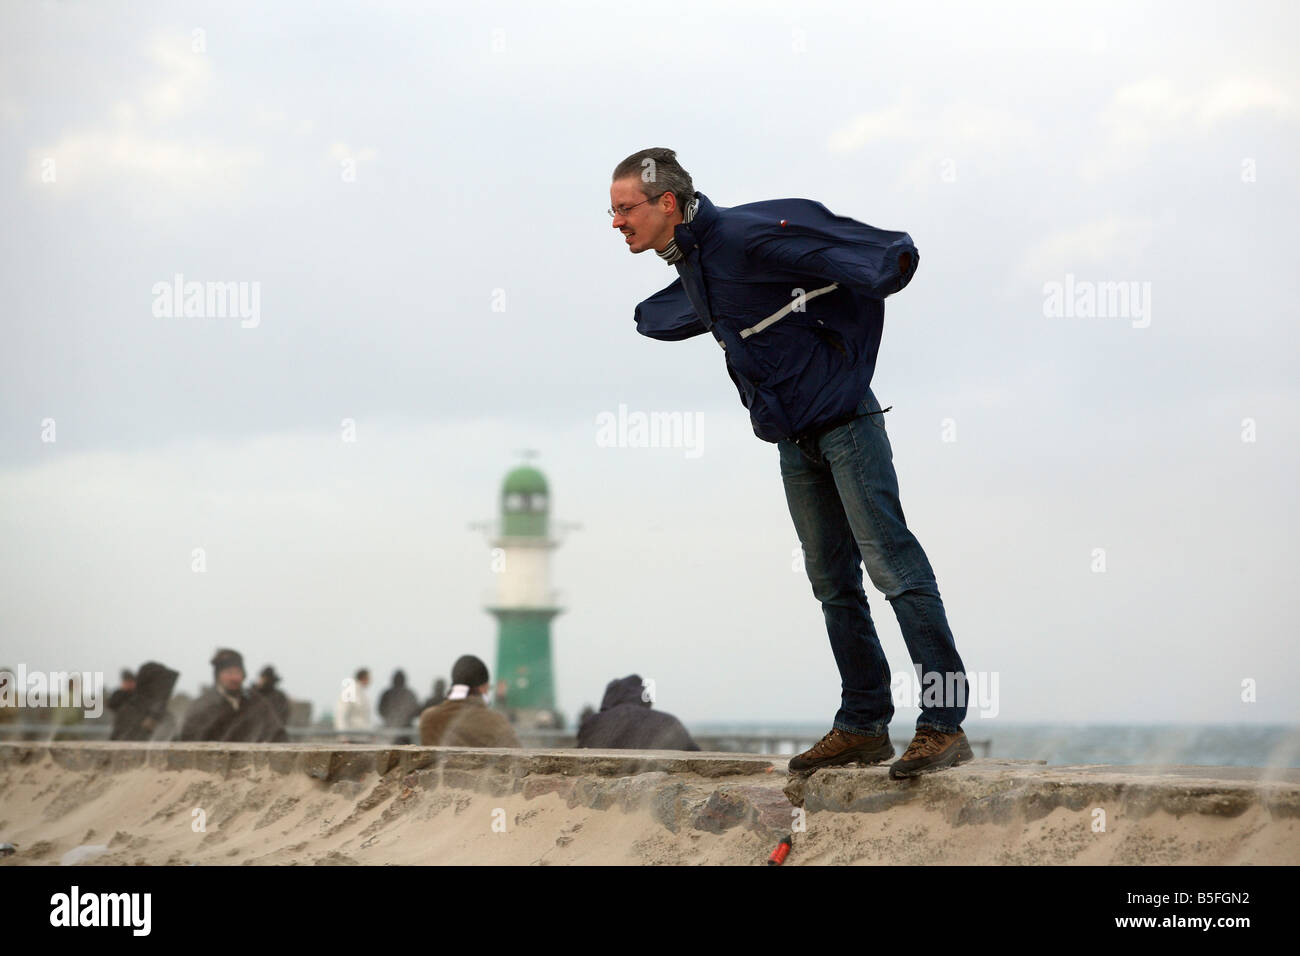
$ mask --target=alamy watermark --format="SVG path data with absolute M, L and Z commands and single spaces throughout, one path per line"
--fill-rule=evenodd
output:
M 1106 281 L 1076 280 L 1072 273 L 1067 273 L 1064 282 L 1048 281 L 1043 286 L 1044 302 L 1043 315 L 1050 318 L 1131 318 L 1133 328 L 1147 328 L 1151 323 L 1151 281 Z
M 895 707 L 963 707 L 970 703 L 971 707 L 979 712 L 980 718 L 994 718 L 999 712 L 999 672 L 927 672 L 919 676 L 908 671 L 898 671 L 891 678 L 891 695 Z
M 49 920 L 52 927 L 130 927 L 134 936 L 148 936 L 151 931 L 151 892 L 96 893 L 80 891 L 79 885 L 71 885 L 69 893 L 57 893 L 50 897 L 51 910 Z
M 171 282 L 156 282 L 151 289 L 153 296 L 152 315 L 159 318 L 240 318 L 242 328 L 256 328 L 260 323 L 260 282 L 186 281 L 182 273 L 176 273 Z
M 102 716 L 104 709 L 104 672 L 29 672 L 24 665 L 20 664 L 14 669 L 0 670 L 0 708 L 54 708 L 81 709 L 85 717 L 96 718 Z
M 629 412 L 626 404 L 620 402 L 617 414 L 607 411 L 600 412 L 596 418 L 596 446 L 604 448 L 650 447 L 685 448 L 687 458 L 699 458 L 703 451 L 703 412 Z

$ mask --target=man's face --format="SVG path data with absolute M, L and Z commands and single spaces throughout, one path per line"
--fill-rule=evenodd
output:
M 218 681 L 222 687 L 228 692 L 237 692 L 243 685 L 245 678 L 245 674 L 242 668 L 238 666 L 230 666 L 222 669 L 218 674 Z
M 647 201 L 647 189 L 654 193 L 653 184 L 642 183 L 639 176 L 631 176 L 612 182 L 610 189 L 611 206 L 617 211 L 612 224 L 623 236 L 629 251 L 635 254 L 651 249 L 662 250 L 673 237 L 674 226 L 682 220 L 674 194 L 664 193 L 652 201 Z M 619 207 L 630 207 L 626 215 L 618 214 Z

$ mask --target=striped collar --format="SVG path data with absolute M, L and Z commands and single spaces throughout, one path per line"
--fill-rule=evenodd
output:
M 680 250 L 674 236 L 664 250 L 656 253 L 669 265 L 673 265 L 685 256 Z M 698 194 L 690 200 L 685 208 L 683 222 L 690 223 L 694 218 L 699 206 Z

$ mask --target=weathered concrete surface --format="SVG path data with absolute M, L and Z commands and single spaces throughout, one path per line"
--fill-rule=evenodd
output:
M 1144 817 L 1161 809 L 1176 816 L 1193 813 L 1232 817 L 1259 806 L 1278 819 L 1300 818 L 1300 769 L 1263 770 L 1258 768 L 1063 766 L 1049 767 L 1039 762 L 983 759 L 955 769 L 902 781 L 891 780 L 883 771 L 867 773 L 854 769 L 824 769 L 807 778 L 792 777 L 784 790 L 792 804 L 813 810 L 875 813 L 913 802 L 947 812 L 953 824 L 1002 821 L 1018 816 L 1028 821 L 1044 817 L 1060 806 L 1074 811 L 1101 808 Z
M 0 840 L 16 843 L 20 851 L 0 864 L 51 863 L 80 843 L 107 843 L 106 863 L 414 863 L 447 862 L 547 863 L 761 863 L 780 835 L 795 832 L 790 865 L 809 863 L 1251 863 L 1300 863 L 1300 770 L 1185 767 L 1049 767 L 1038 762 L 978 759 L 964 766 L 905 781 L 890 780 L 885 766 L 820 770 L 808 777 L 788 775 L 783 757 L 675 752 L 492 750 L 357 745 L 145 744 L 98 742 L 0 742 Z M 200 812 L 208 825 L 197 831 L 190 822 Z
M 324 782 L 436 767 L 467 771 L 492 771 L 511 775 L 550 774 L 608 777 L 650 772 L 687 773 L 710 778 L 763 773 L 773 766 L 773 757 L 674 751 L 468 749 L 431 747 L 346 744 L 137 743 L 97 741 L 67 742 L 0 742 L 0 766 L 43 759 L 47 755 L 65 770 L 115 772 L 139 766 L 170 770 L 195 769 L 222 775 L 243 769 L 267 769 L 283 773 L 301 771 Z

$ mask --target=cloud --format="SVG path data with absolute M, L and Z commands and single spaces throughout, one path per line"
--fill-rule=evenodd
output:
M 146 45 L 146 56 L 154 69 L 129 95 L 113 100 L 102 123 L 64 133 L 50 145 L 29 149 L 29 181 L 64 198 L 86 188 L 132 176 L 147 177 L 150 187 L 148 195 L 162 202 L 164 194 L 183 192 L 220 201 L 243 172 L 262 163 L 262 152 L 252 147 L 233 147 L 178 134 L 177 122 L 201 110 L 212 86 L 211 66 L 205 54 L 193 52 L 190 37 L 156 34 Z
M 1034 124 L 1007 109 L 964 100 L 937 108 L 916 106 L 909 91 L 904 91 L 898 104 L 879 111 L 860 114 L 832 132 L 827 140 L 827 150 L 833 154 L 852 154 L 878 144 L 910 144 L 916 150 L 905 165 L 900 184 L 919 187 L 940 183 L 943 175 L 955 175 L 976 158 L 1028 148 L 1034 143 L 1036 136 Z
M 1032 284 L 1051 278 L 1058 278 L 1066 272 L 1105 262 L 1112 268 L 1119 262 L 1136 267 L 1142 253 L 1152 244 L 1157 227 L 1156 221 L 1148 217 L 1112 215 L 1053 233 L 1029 248 L 1018 267 L 1019 274 Z
M 1294 117 L 1295 112 L 1293 100 L 1286 92 L 1265 81 L 1249 78 L 1225 78 L 1197 103 L 1197 121 L 1204 127 L 1208 128 L 1226 119 L 1257 110 L 1266 110 L 1288 118 Z
M 254 122 L 259 126 L 270 127 L 283 127 L 288 121 L 288 116 L 285 111 L 271 108 L 260 103 L 255 106 L 253 113 Z
M 360 161 L 370 161 L 378 158 L 378 152 L 372 147 L 366 147 L 359 150 L 355 150 L 345 143 L 335 142 L 329 148 L 330 157 L 338 161 L 353 159 Z
M 149 41 L 148 56 L 157 69 L 139 92 L 139 100 L 149 120 L 155 123 L 167 122 L 191 112 L 203 101 L 211 86 L 211 66 L 206 54 L 194 52 L 189 38 L 156 35 Z
M 923 124 L 907 103 L 902 103 L 881 111 L 859 114 L 831 133 L 827 141 L 827 149 L 834 154 L 854 153 L 876 143 L 916 138 L 921 135 Z
M 252 120 L 255 126 L 265 129 L 280 130 L 290 129 L 294 135 L 300 136 L 309 134 L 314 130 L 315 124 L 313 120 L 304 118 L 293 120 L 285 110 L 271 107 L 259 102 L 254 107 L 252 113 Z
M 1285 90 L 1267 80 L 1255 77 L 1224 77 L 1195 91 L 1183 90 L 1167 77 L 1153 76 L 1119 88 L 1097 118 L 1104 140 L 1100 152 L 1084 158 L 1079 171 L 1086 180 L 1094 181 L 1109 173 L 1133 167 L 1144 161 L 1153 146 L 1163 142 L 1175 142 L 1193 136 L 1204 136 L 1225 122 L 1253 113 L 1266 112 L 1286 121 L 1294 121 L 1296 114 L 1294 98 Z
M 68 135 L 47 149 L 29 151 L 29 168 L 32 181 L 41 181 L 46 169 L 46 159 L 54 160 L 56 196 L 129 173 L 149 177 L 152 186 L 169 192 L 186 191 L 197 193 L 228 187 L 239 174 L 262 163 L 261 152 L 251 149 L 229 149 L 213 145 L 199 145 L 144 135 L 130 130 L 96 130 Z

